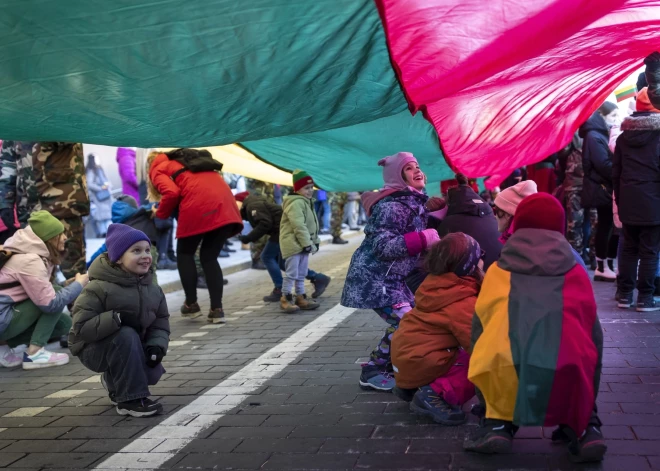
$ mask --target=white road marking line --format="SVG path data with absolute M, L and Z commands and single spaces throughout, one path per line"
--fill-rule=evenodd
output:
M 79 384 L 86 383 L 100 383 L 100 375 L 94 375 L 80 382 Z
M 234 315 L 241 315 L 250 314 L 254 312 L 252 311 L 239 311 L 231 314 Z
M 220 328 L 224 326 L 224 324 L 210 324 L 202 327 L 199 329 L 207 330 L 212 329 L 216 329 Z
M 47 399 L 70 398 L 76 397 L 77 396 L 83 393 L 89 391 L 85 389 L 83 390 L 61 390 L 53 393 L 45 397 Z
M 182 336 L 183 338 L 194 337 L 201 337 L 208 334 L 208 332 L 192 332 L 185 334 Z
M 6 428 L 0 428 L 0 433 L 5 431 L 6 430 L 8 429 Z
M 219 384 L 208 391 L 191 403 L 175 413 L 124 448 L 99 464 L 95 469 L 155 469 L 173 457 L 196 438 L 201 432 L 216 422 L 228 411 L 234 408 L 250 394 L 263 385 L 271 378 L 286 368 L 297 356 L 273 364 L 273 355 L 291 351 L 304 351 L 317 342 L 357 310 L 336 305 L 271 349 Z M 151 440 L 144 444 L 144 449 L 152 445 L 155 440 L 160 440 L 160 444 L 149 452 L 134 452 L 143 440 Z M 216 397 L 220 401 L 215 405 L 209 404 L 209 397 Z M 305 349 L 293 349 L 302 344 L 306 345 Z
M 8 418 L 15 417 L 33 417 L 40 413 L 41 413 L 51 408 L 49 407 L 23 407 L 25 408 L 20 408 L 13 411 L 9 413 L 2 416 Z
M 258 305 L 246 306 L 245 309 L 255 310 L 256 309 L 260 309 L 264 307 L 263 303 L 262 305 Z
M 190 340 L 178 340 L 176 341 L 170 341 L 169 343 L 169 347 L 183 346 L 191 342 Z

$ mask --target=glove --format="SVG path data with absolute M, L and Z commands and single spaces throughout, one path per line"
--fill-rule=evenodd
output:
M 148 346 L 145 351 L 146 357 L 146 362 L 147 366 L 153 368 L 157 366 L 157 365 L 161 363 L 164 356 L 164 352 L 162 348 L 157 346 Z
M 421 232 L 421 236 L 423 240 L 423 244 L 426 250 L 430 249 L 434 245 L 440 241 L 440 238 L 438 234 L 436 229 L 427 229 Z
M 250 242 L 249 238 L 245 235 L 240 235 L 238 238 L 242 244 L 246 244 L 250 243 Z
M 11 208 L 5 208 L 0 211 L 0 218 L 8 230 L 15 230 L 15 225 L 14 210 Z
M 302 251 L 302 253 L 311 253 L 312 251 L 312 246 L 310 245 L 311 246 L 304 247 Z
M 118 312 L 118 316 L 121 322 L 121 325 L 133 328 L 136 332 L 141 333 L 141 326 L 137 315 L 127 314 L 119 314 Z
M 314 248 L 313 253 L 317 253 L 318 252 L 320 248 L 320 244 L 314 244 Z
M 659 65 L 660 61 L 660 52 L 656 51 L 654 51 L 654 52 L 647 56 L 644 61 L 645 65 L 650 66 L 648 65 L 655 66 Z
M 425 206 L 428 211 L 431 212 L 437 211 L 445 208 L 446 206 L 446 202 L 443 198 L 435 197 L 431 197 L 427 202 Z

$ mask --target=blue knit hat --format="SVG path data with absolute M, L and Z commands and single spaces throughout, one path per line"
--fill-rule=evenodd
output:
M 124 224 L 119 224 L 115 223 L 110 225 L 107 231 L 106 241 L 106 245 L 108 252 L 108 257 L 111 262 L 117 262 L 128 249 L 134 244 L 140 241 L 146 241 L 151 243 L 150 239 L 142 232 Z

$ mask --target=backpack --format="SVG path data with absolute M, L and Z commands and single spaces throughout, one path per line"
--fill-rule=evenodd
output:
M 188 171 L 195 173 L 211 171 L 222 171 L 223 164 L 215 160 L 212 156 L 209 151 L 185 148 L 181 148 L 166 153 L 168 159 L 176 161 L 183 165 L 183 168 L 174 173 L 170 178 L 174 181 L 183 172 Z
M 0 271 L 7 262 L 13 255 L 13 253 L 0 247 Z M 11 288 L 16 287 L 21 285 L 21 283 L 17 281 L 13 282 L 5 283 L 0 283 L 0 290 L 2 290 Z

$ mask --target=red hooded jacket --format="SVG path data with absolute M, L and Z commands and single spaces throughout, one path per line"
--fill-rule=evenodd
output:
M 219 173 L 214 171 L 193 173 L 189 171 L 184 171 L 176 177 L 176 182 L 171 179 L 173 174 L 183 168 L 182 164 L 169 158 L 164 154 L 160 154 L 155 159 L 150 168 L 149 175 L 155 187 L 162 196 L 156 216 L 162 219 L 168 219 L 178 206 L 178 215 L 177 238 L 184 238 L 208 232 L 231 224 L 235 226 L 234 235 L 239 233 L 243 227 L 242 219 L 231 190 Z

